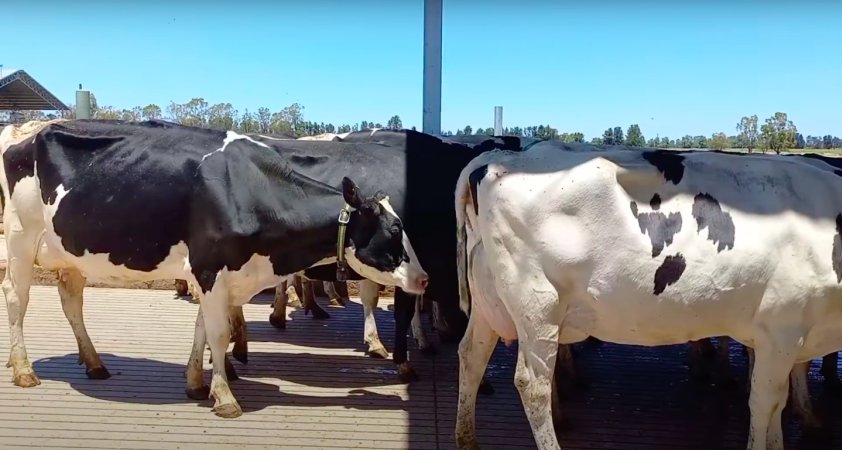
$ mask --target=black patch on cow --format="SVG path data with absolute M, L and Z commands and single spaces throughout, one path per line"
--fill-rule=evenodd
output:
M 664 176 L 667 181 L 671 181 L 676 185 L 680 182 L 684 174 L 684 167 L 683 163 L 684 157 L 680 154 L 675 152 L 664 150 L 656 150 L 652 151 L 643 151 L 643 158 L 656 167 Z
M 26 151 L 26 143 L 21 143 L 10 146 L 3 155 L 4 167 L 9 185 L 9 197 L 13 194 L 17 183 L 24 178 L 34 176 L 34 157 L 31 151 Z
M 728 248 L 733 250 L 735 238 L 735 226 L 732 218 L 729 213 L 723 212 L 719 203 L 715 198 L 706 193 L 699 193 L 694 197 L 694 201 L 692 209 L 692 214 L 697 223 L 697 232 L 701 232 L 706 226 L 709 230 L 707 239 L 717 244 L 717 252 L 720 252 Z
M 473 201 L 474 210 L 478 215 L 478 207 L 477 188 L 480 182 L 486 175 L 488 171 L 488 165 L 482 165 L 470 173 L 469 178 L 469 183 L 472 197 Z
M 682 218 L 680 212 L 671 212 L 668 216 L 661 212 L 653 212 L 639 213 L 636 202 L 632 201 L 630 207 L 633 214 L 637 219 L 640 227 L 641 233 L 649 236 L 652 246 L 652 257 L 658 256 L 666 246 L 672 243 L 675 235 L 681 230 L 682 224 Z
M 657 193 L 655 193 L 650 201 L 650 206 L 652 209 L 657 211 L 660 207 L 662 201 L 660 197 Z
M 664 291 L 666 287 L 675 283 L 679 280 L 686 268 L 686 262 L 682 254 L 680 253 L 673 256 L 666 256 L 662 264 L 656 271 L 654 277 L 654 295 L 658 295 Z
M 837 233 L 834 237 L 832 249 L 832 267 L 837 276 L 837 283 L 842 282 L 842 214 L 838 214 L 836 217 L 836 229 Z

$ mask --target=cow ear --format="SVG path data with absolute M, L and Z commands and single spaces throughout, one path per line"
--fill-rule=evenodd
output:
M 358 186 L 348 177 L 343 177 L 342 184 L 343 196 L 346 203 L 352 207 L 356 209 L 361 208 L 363 203 Z

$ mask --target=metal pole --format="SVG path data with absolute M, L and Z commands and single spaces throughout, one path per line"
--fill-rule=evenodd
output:
M 424 133 L 437 135 L 441 133 L 441 94 L 442 28 L 442 0 L 424 0 L 424 55 L 423 60 L 424 64 L 423 71 L 423 118 L 422 129 Z
M 503 106 L 494 106 L 494 132 L 495 136 L 501 136 L 503 133 Z

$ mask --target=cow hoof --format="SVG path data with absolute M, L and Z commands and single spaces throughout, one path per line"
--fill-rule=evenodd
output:
M 234 403 L 227 403 L 229 404 L 218 405 L 213 407 L 214 414 L 220 417 L 225 418 L 236 418 L 242 416 L 242 410 L 238 404 Z
M 186 388 L 185 391 L 188 398 L 195 400 L 205 400 L 209 398 L 210 391 L 210 387 L 206 385 L 196 388 Z
M 480 448 L 475 438 L 476 437 L 458 437 L 454 440 L 456 440 L 456 448 L 460 450 L 480 450 Z
M 409 362 L 405 362 L 398 365 L 398 373 L 399 377 L 402 382 L 407 383 L 418 380 L 419 378 L 417 374 Z
M 273 315 L 275 314 L 270 314 L 269 319 L 270 324 L 275 328 L 278 329 L 285 329 L 286 327 L 286 318 L 284 317 L 280 317 Z
M 345 307 L 347 303 L 345 299 L 330 299 L 330 305 L 332 306 L 336 306 Z
M 111 376 L 108 370 L 104 367 L 97 367 L 86 370 L 86 374 L 89 379 L 103 380 L 111 378 Z
M 423 347 L 419 347 L 420 352 L 425 355 L 430 356 L 435 355 L 439 352 L 438 351 L 435 345 L 431 344 L 428 343 L 427 345 Z
M 24 373 L 26 374 L 21 374 L 14 377 L 13 382 L 17 386 L 25 388 L 37 386 L 41 384 L 40 380 L 35 373 Z
M 386 359 L 389 357 L 389 353 L 387 351 L 384 347 L 380 347 L 375 349 L 371 349 L 367 351 L 367 355 L 373 358 L 378 359 Z
M 487 379 L 483 378 L 480 383 L 478 389 L 478 393 L 482 395 L 492 395 L 496 392 L 493 386 Z

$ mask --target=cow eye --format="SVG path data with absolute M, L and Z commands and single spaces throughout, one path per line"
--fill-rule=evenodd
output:
M 393 225 L 390 227 L 390 231 L 392 235 L 397 235 L 401 233 L 401 230 L 399 226 L 397 225 Z

